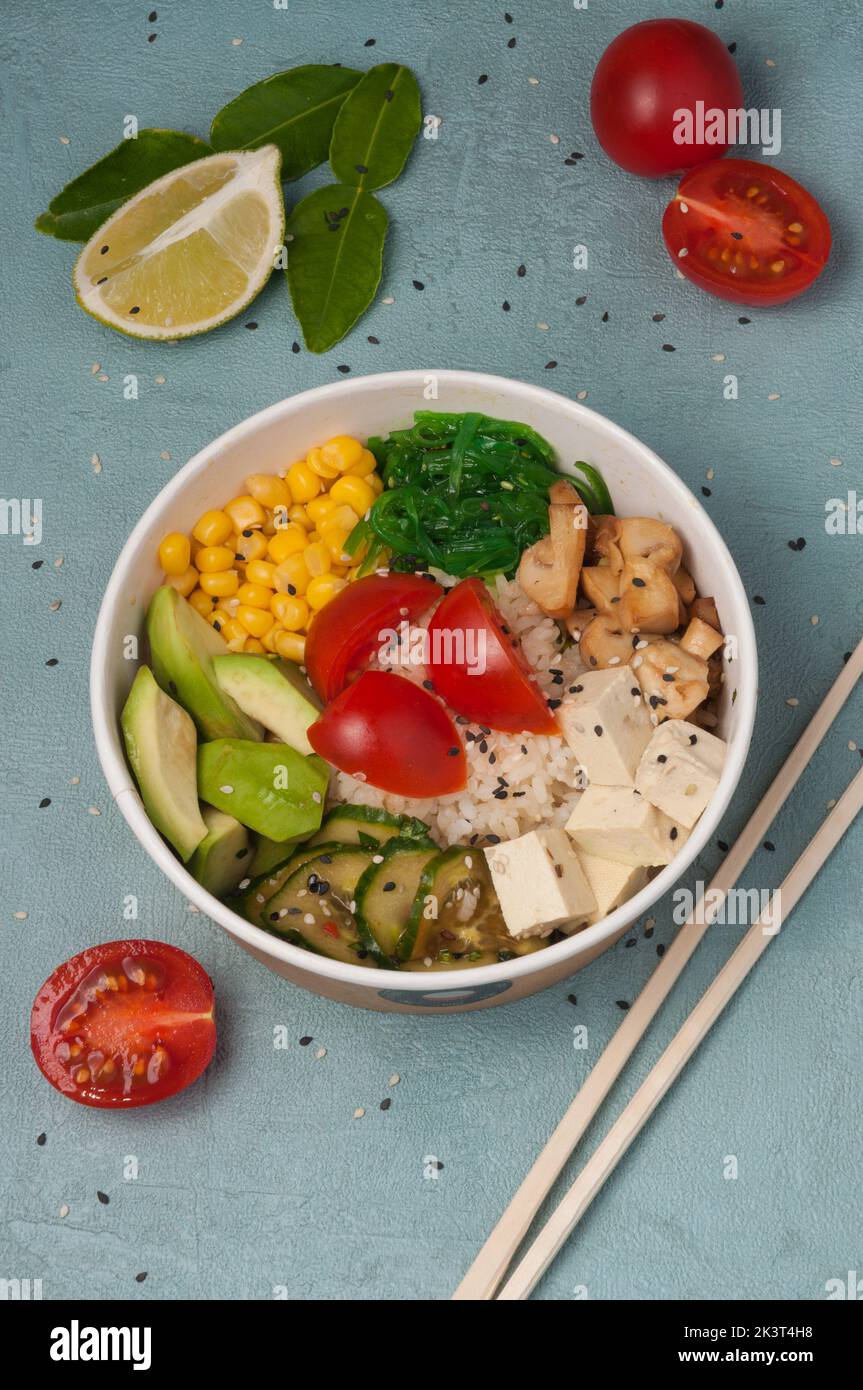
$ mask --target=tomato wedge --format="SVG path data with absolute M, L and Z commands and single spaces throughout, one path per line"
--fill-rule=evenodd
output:
M 792 178 L 773 166 L 745 159 L 721 159 L 691 171 L 682 180 L 663 217 L 662 230 L 667 248 L 682 275 L 712 294 L 736 303 L 767 306 L 786 302 L 807 290 L 825 267 L 831 248 L 830 222 L 813 196 Z
M 337 768 L 383 790 L 411 798 L 435 797 L 460 790 L 466 785 L 467 765 L 463 744 L 447 711 L 427 690 L 398 675 L 383 671 L 367 671 L 346 688 L 307 731 L 313 749 Z
M 326 703 L 335 698 L 355 672 L 384 640 L 381 634 L 387 629 L 396 631 L 401 623 L 418 617 L 431 607 L 443 591 L 438 583 L 418 575 L 392 573 L 370 575 L 351 583 L 317 613 L 311 625 L 306 643 L 304 663 L 315 690 Z
M 31 1013 L 31 1046 L 39 1069 L 54 1088 L 80 1104 L 103 1109 L 129 1108 L 157 1102 L 185 1088 L 199 1077 L 213 1057 L 216 1039 L 213 984 L 199 963 L 186 953 L 161 941 L 133 939 L 110 942 L 85 950 L 59 966 L 39 990 Z
M 430 621 L 427 664 L 436 691 L 462 716 L 494 729 L 510 732 L 558 733 L 559 727 L 532 671 L 483 582 L 475 577 L 459 582 L 443 599 Z

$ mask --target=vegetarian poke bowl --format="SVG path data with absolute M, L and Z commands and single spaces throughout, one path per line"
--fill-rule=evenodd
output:
M 743 588 L 725 544 L 690 491 L 645 446 L 594 412 L 544 389 L 467 372 L 400 372 L 325 386 L 284 401 L 232 429 L 186 465 L 153 503 L 124 547 L 103 601 L 94 641 L 90 689 L 97 744 L 112 793 L 144 847 L 185 895 L 271 968 L 311 990 L 368 1008 L 419 1012 L 479 1007 L 524 996 L 572 973 L 610 944 L 681 876 L 714 830 L 742 772 L 754 718 L 757 678 L 754 634 Z

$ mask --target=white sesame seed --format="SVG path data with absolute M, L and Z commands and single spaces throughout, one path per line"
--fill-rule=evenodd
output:
M 96 475 L 102 472 L 102 466 L 101 459 L 97 453 L 93 453 L 90 460 L 92 470 Z
M 308 913 L 304 915 L 303 920 L 306 925 L 312 925 L 315 923 L 315 919 L 314 914 Z
M 560 136 L 556 134 L 550 134 L 549 138 L 550 142 L 554 145 L 558 145 L 560 142 Z
M 28 915 L 27 911 L 20 910 L 13 913 L 14 920 L 22 921 L 27 919 Z
M 769 402 L 773 402 L 780 399 L 780 393 L 770 393 L 767 398 Z
M 101 371 L 101 364 L 94 362 L 91 366 L 90 370 L 91 374 L 95 376 L 97 373 Z
M 383 862 L 383 855 L 374 855 L 372 858 L 372 862 L 375 864 L 379 864 Z
M 353 1119 L 359 1119 L 363 1117 L 366 1113 L 364 1108 L 359 1107 L 354 1110 L 353 1115 Z
M 65 557 L 63 555 L 59 555 L 55 557 L 54 564 L 55 569 L 59 569 L 63 566 Z
M 799 704 L 799 699 L 795 697 L 788 697 L 785 702 L 787 706 L 792 707 L 797 707 Z
M 70 137 L 64 135 L 59 136 L 60 143 L 66 146 L 70 145 Z
M 389 1086 L 394 1086 L 400 1083 L 400 1078 L 399 1074 L 395 1073 L 390 1076 L 388 1083 Z
M 70 1210 L 69 1205 L 63 1204 L 59 1209 L 59 1217 L 64 1220 L 69 1214 Z
M 857 751 L 857 745 L 855 741 L 849 739 L 847 746 L 849 751 Z
M 99 808 L 95 806 L 91 806 L 87 808 L 88 812 L 91 816 L 97 817 L 101 816 L 101 812 Z
M 232 38 L 231 45 L 237 47 L 241 46 L 243 43 L 243 38 Z
M 811 615 L 810 622 L 812 626 L 816 626 L 820 621 L 819 615 Z
M 707 469 L 706 475 L 707 480 L 713 480 L 715 476 L 715 471 L 712 467 Z
M 610 658 L 608 662 L 608 667 L 614 666 L 620 664 L 620 656 L 615 656 Z
M 233 793 L 234 789 L 232 785 L 228 784 L 225 784 L 219 787 L 220 794 L 228 795 Z
M 171 456 L 170 452 L 166 451 L 161 451 L 159 456 L 162 461 L 171 461 Z
M 389 305 L 393 304 L 395 302 L 395 298 L 392 296 L 387 296 L 382 299 L 382 303 Z
M 834 457 L 829 460 L 830 465 L 833 467 L 837 467 L 842 465 L 842 460 Z
M 723 353 L 713 354 L 711 360 L 715 362 L 720 363 L 725 362 L 727 356 Z
M 314 791 L 312 794 L 312 799 L 316 804 L 321 802 L 322 798 L 320 792 Z
M 154 379 L 155 384 L 161 385 L 166 383 L 166 378 L 162 375 L 157 375 Z
M 679 249 L 678 254 L 678 258 L 685 258 L 688 254 L 688 248 L 683 248 Z
M 104 373 L 99 373 L 96 379 L 101 383 L 107 383 L 110 379 L 108 375 Z
M 679 205 L 681 213 L 685 214 L 688 213 L 689 209 L 687 204 L 681 201 Z
M 544 331 L 549 331 L 549 324 L 543 321 L 538 321 L 536 324 L 537 329 Z
M 49 611 L 54 612 L 58 611 L 62 605 L 62 601 L 58 599 L 54 599 L 49 605 Z
M 576 393 L 578 400 L 586 400 L 588 397 L 588 391 L 583 389 Z
M 540 82 L 540 79 L 534 76 L 528 76 L 528 83 L 533 86 L 538 86 Z
M 637 656 L 632 659 L 631 665 L 633 670 L 637 670 L 643 663 L 643 659 L 641 656 Z
M 251 879 L 247 877 L 241 880 L 238 885 L 238 890 L 242 891 L 250 885 Z
M 327 1050 L 325 1047 L 321 1047 L 316 1050 L 315 1056 L 316 1060 L 320 1060 L 324 1058 L 327 1054 Z
M 647 641 L 641 638 L 636 644 L 635 650 L 641 650 L 647 647 L 648 645 Z

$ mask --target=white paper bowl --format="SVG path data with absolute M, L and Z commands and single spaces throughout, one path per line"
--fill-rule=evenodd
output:
M 666 464 L 637 439 L 593 411 L 549 390 L 504 378 L 463 371 L 406 371 L 351 379 L 304 392 L 260 412 L 222 435 L 188 462 L 154 500 L 126 542 L 107 587 L 96 626 L 91 663 L 91 706 L 97 750 L 112 794 L 141 845 L 186 898 L 226 930 L 259 961 L 298 985 L 338 1001 L 384 1011 L 432 1012 L 478 1008 L 522 998 L 574 973 L 614 942 L 679 879 L 712 836 L 740 779 L 750 742 L 757 697 L 757 657 L 753 625 L 741 580 L 725 543 L 696 498 Z M 336 432 L 365 437 L 410 424 L 415 409 L 478 411 L 527 423 L 544 435 L 557 450 L 563 472 L 575 459 L 585 459 L 602 470 L 620 514 L 655 515 L 672 524 L 685 541 L 685 559 L 701 593 L 715 596 L 724 631 L 736 638 L 736 652 L 727 669 L 719 732 L 728 742 L 728 755 L 718 790 L 680 853 L 648 886 L 605 919 L 556 945 L 508 962 L 461 971 L 399 974 L 332 961 L 303 951 L 248 923 L 202 888 L 172 853 L 147 817 L 124 756 L 118 719 L 138 663 L 127 656 L 129 635 L 142 638 L 146 604 L 162 579 L 155 555 L 162 536 L 170 530 L 188 531 L 203 511 L 242 491 L 242 481 L 249 473 L 278 471 Z

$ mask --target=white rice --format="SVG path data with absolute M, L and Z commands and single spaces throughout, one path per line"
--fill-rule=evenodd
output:
M 331 788 L 331 804 L 345 802 L 383 807 L 391 813 L 413 815 L 427 822 L 435 839 L 443 846 L 473 841 L 490 835 L 509 840 L 539 825 L 563 826 L 578 798 L 578 763 L 574 753 L 559 735 L 484 733 L 476 723 L 458 725 L 466 746 L 469 778 L 465 790 L 433 799 L 409 799 L 381 791 L 345 773 L 336 773 Z M 523 653 L 536 672 L 538 685 L 549 698 L 562 698 L 584 668 L 576 644 L 561 652 L 562 638 L 557 622 L 543 615 L 516 582 L 497 577 L 494 598 L 510 631 L 521 639 Z M 420 682 L 428 678 L 424 666 L 399 667 L 401 674 Z M 501 789 L 500 777 L 506 781 L 506 797 L 496 798 L 493 793 Z

